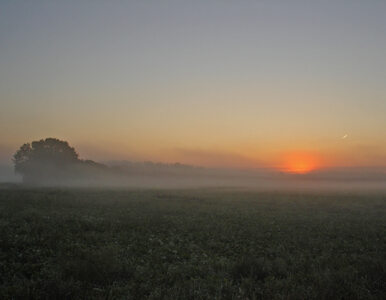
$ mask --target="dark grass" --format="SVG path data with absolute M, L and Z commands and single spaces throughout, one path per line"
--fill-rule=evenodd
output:
M 20 189 L 0 189 L 0 299 L 255 299 L 386 299 L 386 199 L 384 195 L 265 193 L 229 190 L 191 190 L 187 191 L 149 190 L 106 190 Z

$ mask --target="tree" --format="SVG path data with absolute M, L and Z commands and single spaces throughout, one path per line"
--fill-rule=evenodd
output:
M 14 155 L 13 160 L 15 167 L 15 172 L 23 176 L 23 181 L 27 183 L 38 183 L 42 181 L 54 181 L 70 175 L 67 171 L 69 167 L 80 162 L 78 155 L 75 150 L 75 149 L 69 146 L 68 142 L 53 138 L 48 138 L 38 141 L 33 141 L 30 145 L 29 143 L 22 145 Z

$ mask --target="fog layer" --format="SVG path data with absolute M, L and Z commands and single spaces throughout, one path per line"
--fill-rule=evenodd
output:
M 32 176 L 33 181 L 29 180 L 24 184 L 30 186 L 92 187 L 141 188 L 193 188 L 216 187 L 231 187 L 248 188 L 262 190 L 293 190 L 354 191 L 365 190 L 386 191 L 386 170 L 382 168 L 355 168 L 335 169 L 314 171 L 307 174 L 296 174 L 284 173 L 271 169 L 240 170 L 234 169 L 205 168 L 179 164 L 168 164 L 148 162 L 110 162 L 103 164 L 87 161 L 80 164 L 72 164 L 57 172 L 53 166 L 46 165 L 40 166 Z M 0 171 L 0 182 L 11 182 L 20 181 L 20 178 L 16 176 L 10 166 L 1 166 Z

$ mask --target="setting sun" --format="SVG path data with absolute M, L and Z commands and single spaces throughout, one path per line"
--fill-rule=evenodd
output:
M 321 166 L 320 159 L 314 154 L 302 152 L 293 152 L 295 153 L 290 153 L 284 156 L 284 161 L 283 170 L 286 172 L 301 174 L 307 173 L 319 168 Z

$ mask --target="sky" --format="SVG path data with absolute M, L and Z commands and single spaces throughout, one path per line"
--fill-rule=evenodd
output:
M 54 137 L 66 140 L 78 151 L 81 157 L 99 161 L 118 160 L 147 160 L 221 167 L 299 169 L 331 167 L 386 166 L 386 0 L 288 1 L 200 1 L 4 1 L 0 1 L 0 162 L 9 163 L 14 152 L 24 143 L 48 137 Z

